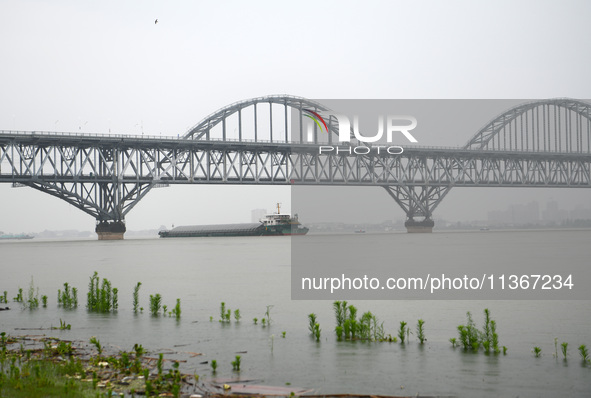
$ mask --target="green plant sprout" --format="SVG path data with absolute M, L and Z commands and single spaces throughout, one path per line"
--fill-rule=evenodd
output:
M 419 339 L 420 343 L 420 344 L 424 344 L 424 342 L 426 339 L 424 332 L 424 325 L 425 321 L 421 319 L 419 319 L 417 323 L 417 338 Z

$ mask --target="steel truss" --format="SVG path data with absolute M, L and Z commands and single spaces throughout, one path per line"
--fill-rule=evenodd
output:
M 376 154 L 356 155 L 344 151 L 319 154 L 319 145 L 302 141 L 290 142 L 287 127 L 289 107 L 297 109 L 296 117 L 302 118 L 302 109 L 326 110 L 320 104 L 297 97 L 280 96 L 259 98 L 233 104 L 211 115 L 193 128 L 181 139 L 154 137 L 115 136 L 27 132 L 0 132 L 0 182 L 29 186 L 62 199 L 91 215 L 99 221 L 123 221 L 127 213 L 154 187 L 176 184 L 279 184 L 382 186 L 406 213 L 409 220 L 420 217 L 430 220 L 434 210 L 452 187 L 464 186 L 483 187 L 536 187 L 591 188 L 591 128 L 588 104 L 573 100 L 554 100 L 526 104 L 508 111 L 483 128 L 464 148 L 439 148 L 407 147 L 401 155 Z M 257 107 L 264 103 L 281 108 L 286 133 L 283 140 L 265 141 L 244 139 L 240 130 L 238 140 L 227 140 L 225 126 L 216 140 L 210 133 L 214 127 L 224 123 L 227 117 L 238 115 L 238 129 L 242 129 L 241 112 L 253 106 L 255 135 Z M 329 119 L 329 143 L 335 133 L 336 120 Z M 549 129 L 553 118 L 563 118 L 555 123 L 565 128 Z M 524 123 L 527 127 L 520 131 L 519 126 Z

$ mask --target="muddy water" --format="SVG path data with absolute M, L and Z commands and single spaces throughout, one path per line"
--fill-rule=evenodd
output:
M 322 393 L 352 393 L 407 395 L 512 396 L 589 396 L 591 389 L 591 366 L 583 366 L 576 348 L 583 343 L 591 346 L 591 302 L 584 301 L 354 301 L 360 312 L 370 310 L 383 321 L 386 332 L 395 335 L 399 322 L 404 319 L 414 329 L 417 319 L 424 318 L 427 341 L 422 347 L 411 334 L 409 344 L 348 342 L 337 342 L 334 336 L 334 318 L 330 301 L 292 301 L 290 297 L 290 238 L 245 238 L 138 239 L 114 242 L 94 241 L 0 242 L 0 292 L 7 289 L 9 298 L 15 297 L 19 286 L 27 291 L 32 278 L 40 294 L 49 296 L 49 307 L 31 311 L 21 309 L 19 304 L 9 303 L 13 310 L 0 312 L 0 330 L 13 334 L 46 334 L 63 338 L 87 340 L 93 336 L 117 349 L 130 350 L 135 342 L 154 352 L 171 352 L 166 356 L 186 359 L 183 370 L 211 378 L 210 366 L 200 362 L 217 359 L 219 377 L 236 377 L 231 365 L 236 353 L 241 352 L 242 368 L 239 377 L 270 385 L 308 387 Z M 501 344 L 509 348 L 506 356 L 465 353 L 452 348 L 448 340 L 457 335 L 456 326 L 465 322 L 465 311 L 472 311 L 476 322 L 481 325 L 483 308 L 489 308 L 497 321 Z M 119 311 L 115 314 L 89 314 L 85 309 L 88 280 L 95 270 L 119 289 Z M 167 317 L 152 317 L 148 314 L 149 294 L 160 293 L 170 309 L 181 298 L 182 314 L 180 321 Z M 78 288 L 80 305 L 77 310 L 64 310 L 57 307 L 57 291 L 65 281 Z M 565 261 L 569 261 L 568 242 L 580 242 L 581 233 L 591 238 L 589 231 L 547 232 L 557 235 Z M 240 309 L 242 316 L 240 323 L 219 324 L 219 305 L 223 300 L 231 310 Z M 316 312 L 323 332 L 319 343 L 310 336 L 307 327 L 307 313 Z M 431 244 L 461 244 L 465 237 L 457 233 L 440 233 L 432 235 Z M 554 358 L 554 337 L 569 343 L 569 361 Z M 145 312 L 135 315 L 132 310 L 132 289 L 138 281 L 142 282 L 139 301 Z M 15 330 L 19 328 L 47 328 L 58 325 L 61 319 L 72 325 L 71 331 Z M 503 243 L 503 239 L 516 239 L 516 235 L 496 233 L 485 237 Z M 268 305 L 272 305 L 270 326 L 263 327 L 260 322 Z M 536 242 L 536 231 L 522 233 L 524 240 Z M 542 347 L 542 357 L 533 358 L 533 346 Z M 462 255 L 479 256 L 466 245 Z M 422 253 L 428 257 L 437 252 L 428 250 Z M 412 236 L 418 244 L 422 236 Z M 198 357 L 187 353 L 203 353 Z

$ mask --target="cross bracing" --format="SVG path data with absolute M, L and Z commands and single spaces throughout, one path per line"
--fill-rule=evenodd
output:
M 418 217 L 431 218 L 433 211 L 452 187 L 542 187 L 591 188 L 591 124 L 588 103 L 566 99 L 531 102 L 509 110 L 490 122 L 463 148 L 405 147 L 402 155 L 379 154 L 319 153 L 318 130 L 307 136 L 302 123 L 295 123 L 297 132 L 292 127 L 293 118 L 303 119 L 302 110 L 327 111 L 321 104 L 298 97 L 274 96 L 244 101 L 225 107 L 202 121 L 181 138 L 148 137 L 5 131 L 0 132 L 0 182 L 29 186 L 65 200 L 101 221 L 122 221 L 127 213 L 154 187 L 175 184 L 279 184 L 383 186 L 411 219 Z M 329 134 L 322 137 L 325 141 L 337 145 L 337 122 L 332 116 L 327 118 Z M 265 109 L 266 131 L 257 119 Z M 230 133 L 230 118 L 239 125 Z M 283 127 L 277 135 L 277 124 Z

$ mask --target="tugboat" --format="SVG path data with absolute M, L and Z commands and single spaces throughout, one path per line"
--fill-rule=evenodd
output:
M 261 222 L 265 228 L 265 232 L 261 235 L 304 235 L 310 230 L 307 228 L 302 226 L 298 219 L 298 215 L 295 213 L 293 218 L 288 214 L 280 214 L 280 203 L 277 203 L 277 213 L 266 215 L 261 221 Z
M 277 213 L 269 214 L 264 217 L 257 223 L 224 224 L 216 225 L 207 225 L 179 226 L 169 230 L 160 231 L 158 235 L 162 238 L 183 237 L 207 237 L 266 236 L 305 235 L 310 230 L 300 224 L 297 213 L 292 217 L 288 214 L 280 214 L 280 202 L 277 205 Z

